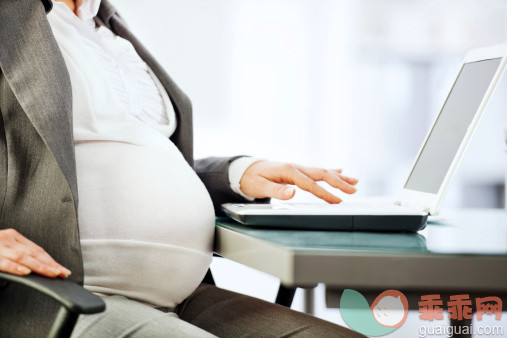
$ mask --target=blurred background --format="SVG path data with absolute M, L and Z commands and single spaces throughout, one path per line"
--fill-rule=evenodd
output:
M 507 0 L 156 0 L 112 0 L 133 30 L 193 101 L 196 156 L 246 154 L 263 158 L 319 166 L 344 168 L 346 173 L 360 178 L 358 196 L 387 195 L 395 196 L 402 185 L 429 128 L 444 101 L 467 49 L 507 42 Z M 474 137 L 446 197 L 443 208 L 466 207 L 505 207 L 507 98 L 507 76 L 496 92 Z M 215 260 L 213 270 L 219 285 L 270 300 L 275 298 L 277 280 L 224 260 Z M 339 312 L 324 308 L 320 287 L 316 293 L 317 315 L 340 323 Z M 389 337 L 406 336 L 418 323 L 416 314 L 410 314 L 408 323 Z M 296 198 L 315 201 L 304 192 L 298 191 Z M 302 299 L 299 295 L 293 307 L 300 308 Z

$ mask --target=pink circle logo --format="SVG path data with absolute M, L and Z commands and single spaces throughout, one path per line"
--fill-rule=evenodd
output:
M 377 322 L 382 326 L 391 328 L 396 327 L 400 327 L 406 319 L 408 314 L 408 300 L 404 294 L 397 290 L 386 290 L 379 295 L 374 301 L 371 307 L 372 314 Z

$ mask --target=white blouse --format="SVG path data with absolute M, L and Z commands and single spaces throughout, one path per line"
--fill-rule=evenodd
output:
M 95 27 L 94 20 L 100 1 L 79 1 L 78 17 L 63 3 L 55 2 L 53 11 L 47 16 L 64 58 L 71 78 L 73 101 L 73 119 L 78 185 L 80 200 L 78 211 L 84 270 L 84 287 L 99 294 L 119 294 L 155 306 L 174 307 L 187 297 L 198 286 L 210 264 L 214 227 L 214 213 L 210 196 L 202 183 L 169 137 L 175 130 L 177 121 L 170 100 L 159 82 L 128 41 L 116 36 L 107 27 Z M 234 173 L 229 172 L 232 186 L 237 190 L 242 173 L 255 160 L 241 159 L 233 162 Z

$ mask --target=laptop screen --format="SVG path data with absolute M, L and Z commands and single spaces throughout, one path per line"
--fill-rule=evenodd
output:
M 442 183 L 466 134 L 467 130 L 475 115 L 494 76 L 501 62 L 501 57 L 464 64 L 440 113 L 406 183 L 405 188 L 418 191 L 437 194 Z

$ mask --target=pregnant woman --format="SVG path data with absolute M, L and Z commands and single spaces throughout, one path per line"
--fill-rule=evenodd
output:
M 104 313 L 80 317 L 73 333 L 74 337 L 204 337 L 216 335 L 223 337 L 253 336 L 354 337 L 359 335 L 337 325 L 273 304 L 218 288 L 203 281 L 211 261 L 215 212 L 222 203 L 268 198 L 291 199 L 296 185 L 331 203 L 339 203 L 340 199 L 319 186 L 315 181 L 324 181 L 347 193 L 354 193 L 357 180 L 342 175 L 340 171 L 263 161 L 244 156 L 193 160 L 191 104 L 189 100 L 129 30 L 114 8 L 106 0 L 1 0 L 0 5 L 0 201 L 0 271 L 21 275 L 35 273 L 54 278 L 70 278 L 103 298 L 107 307 Z M 29 297 L 30 307 L 16 299 L 0 299 L 0 309 L 14 311 L 24 324 L 14 321 L 0 328 L 0 336 L 41 336 L 53 318 L 55 305 L 24 289 L 17 294 Z

